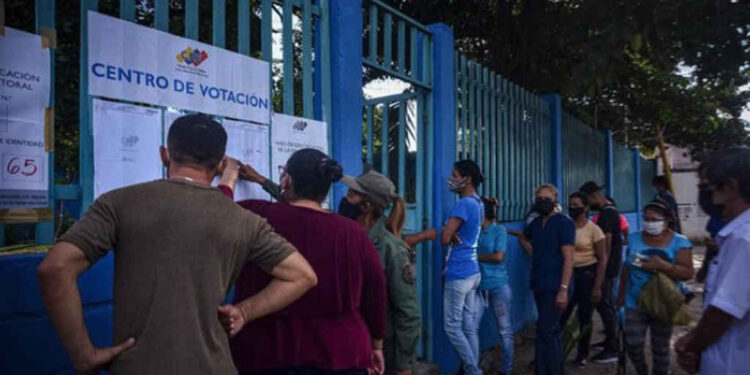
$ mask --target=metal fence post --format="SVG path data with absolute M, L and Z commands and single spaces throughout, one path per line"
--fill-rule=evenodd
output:
M 551 174 L 550 178 L 552 182 L 561 192 L 564 184 L 563 181 L 564 172 L 563 167 L 562 130 L 562 111 L 561 98 L 559 94 L 546 94 L 541 98 L 550 105 L 550 124 L 552 137 L 550 155 Z
M 362 36 L 360 31 L 363 27 L 361 0 L 331 0 L 329 4 L 331 73 L 331 116 L 330 120 L 331 138 L 331 147 L 330 152 L 333 158 L 341 164 L 346 174 L 351 175 L 360 175 L 362 168 L 361 156 L 362 148 L 362 108 L 363 104 L 362 87 Z M 337 209 L 338 201 L 347 193 L 344 184 L 335 184 L 333 192 L 332 209 Z
M 642 200 L 643 200 L 641 189 L 641 164 L 640 151 L 637 147 L 632 149 L 633 154 L 634 170 L 635 197 L 636 207 L 636 211 L 638 219 L 637 224 L 637 230 L 640 230 L 641 226 L 641 212 L 643 204 Z
M 616 198 L 618 197 L 614 197 L 615 193 L 614 185 L 615 181 L 614 172 L 614 145 L 612 131 L 609 130 L 605 132 L 606 168 L 605 183 L 608 195 L 612 197 Z
M 433 32 L 433 101 L 434 153 L 431 161 L 433 194 L 432 205 L 432 224 L 439 228 L 446 219 L 455 200 L 453 195 L 448 191 L 445 181 L 449 178 L 456 155 L 456 92 L 454 55 L 455 49 L 453 31 L 449 26 L 439 23 L 427 26 Z M 429 359 L 435 361 L 444 373 L 454 372 L 460 363 L 443 328 L 443 295 L 441 277 L 443 266 L 443 249 L 438 241 L 433 241 L 433 251 L 427 253 L 431 256 L 430 298 L 429 309 L 423 314 L 430 338 L 426 352 Z

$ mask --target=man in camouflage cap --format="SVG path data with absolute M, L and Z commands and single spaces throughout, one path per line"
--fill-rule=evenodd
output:
M 384 210 L 392 205 L 404 205 L 403 200 L 396 193 L 395 187 L 390 179 L 372 170 L 355 178 L 345 176 L 342 181 L 348 188 L 348 193 L 340 202 L 339 213 L 359 222 L 366 231 L 379 254 L 385 270 L 388 300 L 386 339 L 384 343 L 385 368 L 387 374 L 410 375 L 415 361 L 415 353 L 421 329 L 420 316 L 415 287 L 416 276 L 406 243 L 399 236 L 393 235 L 400 230 L 391 223 L 404 221 L 383 217 Z M 403 214 L 403 207 L 393 207 L 391 216 Z

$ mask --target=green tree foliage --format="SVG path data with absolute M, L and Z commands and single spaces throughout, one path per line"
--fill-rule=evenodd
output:
M 557 92 L 563 96 L 566 109 L 595 127 L 614 130 L 617 140 L 652 148 L 660 135 L 669 143 L 693 148 L 697 155 L 709 148 L 718 148 L 737 143 L 750 143 L 746 124 L 739 119 L 742 109 L 750 99 L 750 91 L 746 86 L 750 80 L 750 0 L 694 0 L 688 1 L 650 0 L 389 0 L 390 4 L 425 23 L 444 22 L 453 27 L 458 48 L 469 56 L 508 78 L 538 93 Z

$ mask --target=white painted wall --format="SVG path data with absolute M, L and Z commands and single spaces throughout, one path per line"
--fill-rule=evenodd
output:
M 675 197 L 677 201 L 681 223 L 684 235 L 691 239 L 702 239 L 708 235 L 705 228 L 709 218 L 700 208 L 698 201 L 698 177 L 696 171 L 682 171 L 680 172 L 673 172 L 672 177 L 675 190 Z

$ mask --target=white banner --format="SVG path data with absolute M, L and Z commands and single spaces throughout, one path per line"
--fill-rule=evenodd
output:
M 48 105 L 50 97 L 50 49 L 43 49 L 40 36 L 6 27 L 4 35 L 0 36 L 0 164 L 0 209 L 43 207 L 48 206 L 48 155 L 45 151 L 45 109 Z
M 162 164 L 159 154 L 159 147 L 162 141 L 162 110 L 122 103 L 93 99 L 94 179 L 94 194 L 95 198 L 102 194 L 112 190 L 134 184 L 152 181 L 162 178 Z
M 280 169 L 284 167 L 288 159 L 295 151 L 306 148 L 314 148 L 328 154 L 327 123 L 309 119 L 274 113 L 272 119 L 272 150 L 271 155 L 273 180 L 278 183 L 280 175 Z
M 268 125 L 271 107 L 268 63 L 243 55 L 126 21 L 89 11 L 88 16 L 88 74 L 90 95 L 172 107 L 261 123 Z

